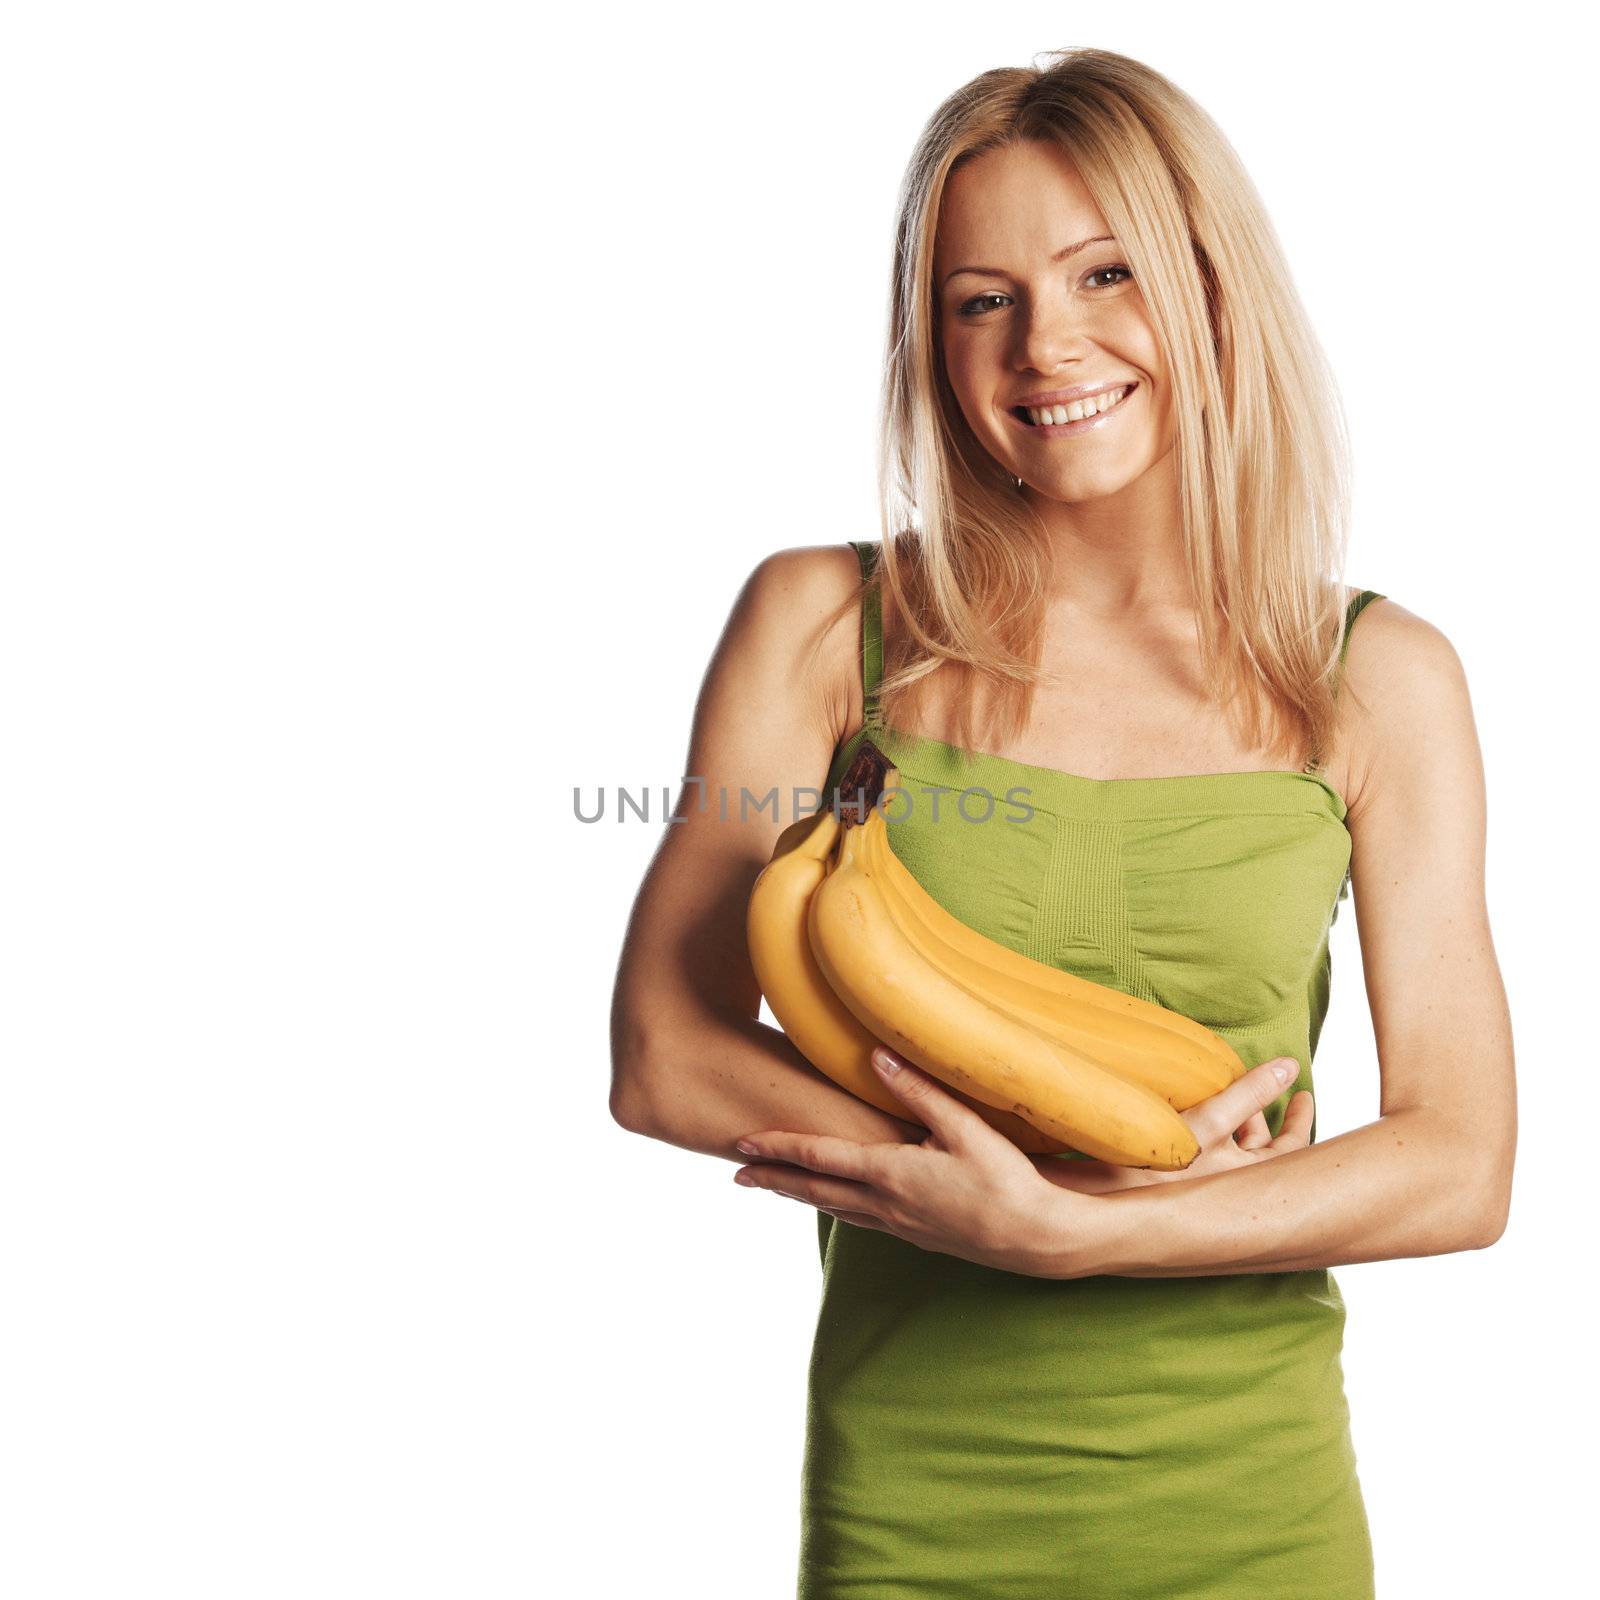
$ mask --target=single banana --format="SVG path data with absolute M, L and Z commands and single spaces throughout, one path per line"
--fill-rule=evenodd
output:
M 1079 1152 L 1120 1165 L 1176 1171 L 1188 1165 L 1200 1148 L 1193 1132 L 1166 1100 L 1140 1084 L 1132 1083 L 992 1004 L 986 995 L 933 964 L 905 934 L 885 896 L 862 835 L 873 825 L 883 827 L 881 808 L 874 807 L 867 823 L 844 826 L 832 867 L 809 898 L 808 939 L 826 982 L 867 1030 L 944 1083 L 998 1109 L 1011 1111 Z
M 1221 1091 L 1247 1070 L 1231 1046 L 1206 1027 L 1166 1008 L 1035 961 L 979 934 L 941 906 L 893 852 L 882 810 L 875 808 L 863 826 L 862 850 L 903 933 L 931 963 L 1019 1019 L 1129 1081 L 1144 1085 L 1180 1112 Z M 885 787 L 898 781 L 898 774 L 891 771 Z
M 783 1032 L 816 1070 L 858 1098 L 902 1120 L 917 1121 L 906 1104 L 895 1097 L 871 1066 L 871 1052 L 882 1041 L 859 1022 L 825 979 L 810 948 L 806 924 L 810 899 L 826 875 L 839 830 L 838 818 L 829 809 L 788 826 L 779 837 L 772 857 L 755 881 L 747 908 L 747 942 L 758 984 Z M 1020 1117 L 953 1090 L 983 1118 L 1028 1153 L 1061 1154 L 1064 1146 Z

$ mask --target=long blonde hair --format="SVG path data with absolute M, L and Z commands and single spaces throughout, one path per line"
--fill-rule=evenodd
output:
M 1053 143 L 1068 155 L 1115 236 L 1142 294 L 1170 373 L 1183 539 L 1196 610 L 1202 669 L 1220 705 L 1245 704 L 1250 741 L 1316 765 L 1331 733 L 1340 652 L 1349 494 L 1348 444 L 1341 402 L 1259 195 L 1219 126 L 1186 94 L 1152 68 L 1118 53 L 1086 48 L 1051 53 L 1046 66 L 988 70 L 951 94 L 929 119 L 910 160 L 899 197 L 879 444 L 881 557 L 871 582 L 885 589 L 897 620 L 880 691 L 880 719 L 893 728 L 919 682 L 940 669 L 988 682 L 995 706 L 986 735 L 974 730 L 974 693 L 953 694 L 958 745 L 989 749 L 1026 726 L 1040 669 L 1050 537 L 1009 476 L 972 434 L 945 374 L 933 277 L 934 241 L 942 195 L 953 170 L 980 154 L 1028 139 Z

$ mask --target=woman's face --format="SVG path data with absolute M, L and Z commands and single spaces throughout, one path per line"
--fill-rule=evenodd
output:
M 1172 447 L 1170 394 L 1165 367 L 1140 289 L 1070 160 L 1052 145 L 1030 140 L 974 158 L 950 177 L 944 195 L 935 243 L 934 281 L 944 362 L 958 403 L 975 436 L 1005 470 L 1041 496 L 1061 502 L 1085 502 L 1117 494 L 1142 478 Z M 1024 409 L 1028 402 L 1070 404 L 1074 389 L 1113 390 L 1134 385 L 1110 411 L 1063 424 Z

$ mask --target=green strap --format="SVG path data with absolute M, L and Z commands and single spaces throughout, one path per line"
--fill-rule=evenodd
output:
M 1373 591 L 1363 590 L 1353 597 L 1348 604 L 1339 661 L 1343 663 L 1348 647 L 1351 630 L 1356 619 L 1364 608 L 1374 600 L 1385 598 L 1382 594 Z
M 874 587 L 864 592 L 862 620 L 862 675 L 864 694 L 864 726 L 878 727 L 878 690 L 883 674 L 883 648 L 881 602 L 879 591 Z M 876 563 L 879 545 L 866 541 L 850 541 L 858 557 L 864 584 L 870 582 Z
M 1375 591 L 1362 590 L 1348 602 L 1339 658 L 1339 667 L 1334 676 L 1334 689 L 1335 695 L 1342 680 L 1342 671 L 1354 622 L 1367 605 L 1385 596 Z M 1308 773 L 1320 773 L 1323 769 L 1320 759 L 1313 757 L 1302 770 Z M 1340 891 L 1342 899 L 1347 891 L 1349 879 L 1347 873 L 1344 890 Z

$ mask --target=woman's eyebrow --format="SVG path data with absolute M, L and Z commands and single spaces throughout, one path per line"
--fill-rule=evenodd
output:
M 1096 236 L 1078 242 L 1063 249 L 1052 257 L 1052 261 L 1058 263 L 1065 260 L 1090 245 L 1100 242 L 1115 242 L 1112 236 Z M 957 268 L 946 274 L 945 283 L 962 274 L 989 275 L 1004 275 L 1001 269 L 990 267 L 981 267 L 973 266 Z

